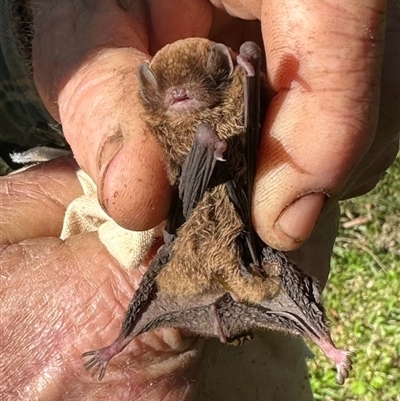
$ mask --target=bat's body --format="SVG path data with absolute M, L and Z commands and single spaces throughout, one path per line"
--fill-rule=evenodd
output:
M 320 290 L 312 279 L 300 271 L 281 253 L 263 244 L 253 231 L 250 214 L 250 206 L 258 142 L 260 87 L 260 52 L 256 45 L 248 42 L 242 46 L 236 59 L 225 46 L 197 38 L 177 42 L 160 50 L 149 64 L 142 64 L 139 69 L 144 118 L 165 150 L 170 182 L 179 190 L 169 215 L 165 238 L 166 242 L 152 262 L 139 288 L 129 306 L 120 334 L 114 343 L 108 347 L 83 354 L 94 357 L 84 366 L 101 368 L 100 379 L 104 376 L 108 361 L 134 338 L 144 332 L 160 327 L 185 328 L 205 337 L 216 336 L 223 342 L 229 342 L 258 328 L 267 328 L 307 336 L 319 345 L 336 364 L 340 383 L 346 378 L 352 365 L 347 352 L 336 349 L 331 341 L 320 299 Z
M 171 259 L 157 277 L 157 281 L 161 290 L 171 295 L 184 295 L 191 296 L 210 293 L 222 295 L 228 291 L 238 300 L 252 302 L 258 302 L 275 294 L 280 284 L 272 278 L 258 275 L 246 274 L 241 265 L 240 249 L 236 241 L 243 229 L 243 225 L 230 200 L 225 185 L 219 185 L 205 195 L 193 211 L 190 219 L 179 229 L 171 255 Z
M 199 125 L 208 124 L 218 133 L 217 146 L 225 160 L 219 168 L 230 173 L 233 180 L 244 189 L 246 184 L 246 161 L 245 157 L 246 135 L 244 108 L 244 75 L 241 66 L 233 65 L 230 54 L 219 48 L 212 54 L 213 42 L 196 38 L 175 43 L 162 49 L 153 59 L 149 69 L 145 64 L 140 71 L 144 111 L 143 116 L 159 140 L 165 151 L 169 177 L 172 185 L 179 185 L 185 189 L 193 184 L 182 179 L 182 166 L 191 151 Z M 258 302 L 275 294 L 280 284 L 271 277 L 243 273 L 251 267 L 243 265 L 239 237 L 246 228 L 242 218 L 231 201 L 226 182 L 207 189 L 176 234 L 171 259 L 156 279 L 161 290 L 173 296 L 184 295 L 192 296 L 206 293 L 223 294 L 228 291 L 234 293 L 235 299 L 252 302 Z M 208 165 L 198 169 L 200 174 Z M 213 177 L 218 181 L 218 171 Z M 225 173 L 221 171 L 219 177 Z

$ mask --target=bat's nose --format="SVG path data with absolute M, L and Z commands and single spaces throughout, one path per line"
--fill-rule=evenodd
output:
M 189 93 L 185 87 L 175 87 L 172 91 L 172 96 L 174 100 L 174 102 L 182 101 L 190 99 Z

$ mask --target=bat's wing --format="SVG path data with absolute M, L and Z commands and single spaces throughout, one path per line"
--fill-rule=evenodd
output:
M 247 170 L 247 195 L 249 204 L 251 205 L 254 180 L 256 168 L 257 155 L 260 139 L 260 88 L 261 84 L 260 79 L 261 51 L 259 47 L 253 42 L 244 42 L 240 48 L 240 53 L 237 58 L 237 62 L 242 68 L 245 74 L 244 98 L 244 119 L 246 134 L 246 144 L 245 151 Z
M 177 230 L 188 218 L 190 214 L 197 204 L 203 197 L 215 169 L 217 161 L 224 161 L 223 156 L 227 146 L 226 142 L 218 137 L 217 133 L 210 124 L 200 124 L 197 128 L 191 149 L 184 162 L 182 168 L 179 186 L 179 191 L 172 205 L 164 232 L 164 241 L 168 243 L 172 242 L 175 236 Z
M 103 378 L 108 364 L 111 358 L 122 351 L 137 335 L 135 329 L 141 320 L 143 315 L 157 295 L 157 286 L 156 277 L 161 270 L 169 261 L 171 254 L 171 248 L 172 244 L 166 244 L 160 248 L 146 271 L 140 284 L 140 289 L 136 291 L 128 307 L 118 338 L 110 345 L 100 349 L 83 353 L 82 357 L 92 357 L 84 364 L 85 370 L 92 370 L 92 376 L 95 376 L 100 369 L 99 380 Z
M 247 170 L 246 179 L 246 183 L 239 183 L 233 180 L 227 182 L 227 189 L 231 200 L 234 204 L 245 226 L 240 239 L 242 244 L 244 268 L 251 273 L 250 264 L 260 267 L 260 256 L 262 247 L 260 246 L 258 238 L 254 231 L 251 221 L 251 208 L 254 179 L 256 168 L 257 153 L 260 139 L 260 77 L 261 51 L 257 44 L 253 42 L 245 42 L 240 48 L 240 53 L 237 58 L 238 65 L 242 68 L 245 77 L 244 82 L 244 113 L 245 135 L 245 158 Z
M 172 205 L 164 232 L 164 241 L 167 243 L 173 241 L 177 230 L 188 218 L 191 212 L 203 197 L 215 169 L 217 161 L 224 161 L 223 156 L 227 146 L 226 142 L 220 139 L 215 131 L 210 124 L 199 124 L 196 131 L 191 149 L 184 162 L 182 168 L 179 186 L 179 192 Z
M 278 264 L 282 266 L 282 272 L 279 277 L 281 284 L 281 290 L 274 298 L 264 300 L 257 304 L 248 304 L 236 301 L 228 294 L 218 294 L 206 297 L 186 297 L 182 300 L 173 299 L 163 294 L 149 306 L 140 323 L 141 327 L 136 327 L 137 335 L 163 327 L 170 327 L 184 329 L 205 337 L 218 337 L 222 343 L 227 343 L 245 336 L 250 332 L 259 329 L 265 329 L 305 336 L 317 344 L 325 354 L 329 358 L 335 363 L 337 371 L 337 380 L 341 385 L 348 376 L 352 366 L 351 353 L 337 348 L 332 341 L 326 321 L 325 313 L 320 301 L 320 292 L 312 278 L 302 273 L 281 253 L 277 251 L 266 250 L 263 255 L 265 261 L 272 264 Z
M 183 215 L 186 220 L 198 202 L 203 197 L 215 168 L 217 161 L 224 161 L 223 156 L 227 146 L 225 141 L 220 138 L 210 124 L 200 124 L 197 129 L 191 150 L 182 166 L 181 178 L 179 188 L 179 196 L 182 202 L 182 209 Z

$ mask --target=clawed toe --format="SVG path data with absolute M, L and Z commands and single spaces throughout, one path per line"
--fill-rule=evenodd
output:
M 92 356 L 92 358 L 86 362 L 85 361 L 84 368 L 88 371 L 92 370 L 91 371 L 91 376 L 94 377 L 98 372 L 100 369 L 99 378 L 100 382 L 104 377 L 106 370 L 108 362 L 108 360 L 102 360 L 101 355 L 101 350 L 94 350 L 96 351 L 91 351 L 83 353 L 81 357 L 88 357 Z
M 351 352 L 346 351 L 342 351 L 343 360 L 337 363 L 336 366 L 337 372 L 336 379 L 338 383 L 338 384 L 343 385 L 345 381 L 349 376 L 349 371 L 352 370 L 352 360 L 351 358 L 354 354 Z

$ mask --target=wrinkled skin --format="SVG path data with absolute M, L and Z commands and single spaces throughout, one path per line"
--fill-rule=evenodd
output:
M 325 283 L 337 222 L 337 199 L 363 194 L 371 189 L 395 157 L 400 123 L 399 9 L 389 4 L 385 50 L 383 45 L 384 31 L 384 1 L 370 0 L 364 2 L 301 0 L 279 1 L 227 0 L 213 1 L 218 10 L 205 0 L 170 0 L 167 8 L 158 0 L 143 2 L 120 0 L 120 4 L 130 5 L 126 11 L 115 2 L 82 1 L 56 2 L 43 0 L 34 2 L 35 31 L 33 60 L 35 80 L 43 100 L 55 118 L 59 119 L 78 162 L 98 183 L 100 200 L 111 216 L 122 225 L 134 229 L 142 229 L 157 225 L 167 213 L 171 191 L 166 180 L 161 151 L 140 120 L 137 104 L 136 66 L 169 42 L 195 34 L 236 47 L 245 40 L 256 40 L 259 35 L 258 21 L 238 21 L 225 13 L 245 19 L 261 19 L 270 84 L 277 93 L 269 108 L 263 130 L 253 210 L 254 223 L 260 236 L 269 244 L 280 249 L 295 250 L 295 256 L 309 272 Z M 72 160 L 62 159 L 1 180 L 1 267 L 0 386 L 7 399 L 86 400 L 97 399 L 190 400 L 196 387 L 201 388 L 196 399 L 217 400 L 225 399 L 310 400 L 301 342 L 267 333 L 240 348 L 223 347 L 213 342 L 196 341 L 175 330 L 162 330 L 138 339 L 110 365 L 107 376 L 101 386 L 83 371 L 80 353 L 110 343 L 118 332 L 123 313 L 140 279 L 140 271 L 126 273 L 106 251 L 95 234 L 84 234 L 62 242 L 58 238 L 66 205 L 82 193 L 73 173 L 77 167 Z M 176 24 L 176 15 L 186 16 Z M 332 195 L 326 203 L 324 194 Z

